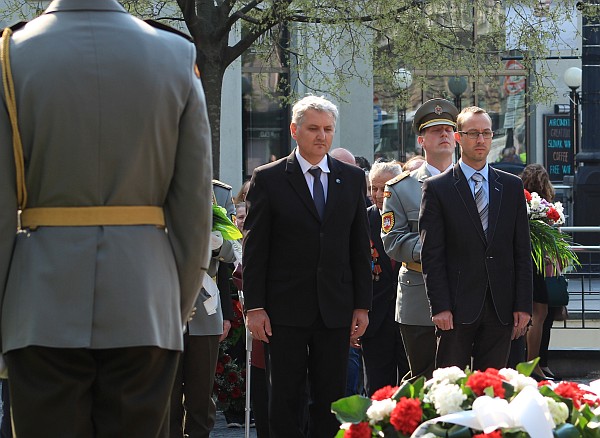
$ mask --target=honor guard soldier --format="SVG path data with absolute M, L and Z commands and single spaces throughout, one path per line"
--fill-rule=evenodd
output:
M 212 162 L 210 129 L 202 83 L 195 72 L 196 50 L 193 44 L 175 33 L 162 30 L 131 16 L 116 0 L 54 0 L 40 17 L 13 31 L 4 29 L 0 55 L 3 79 L 0 118 L 0 260 L 1 345 L 10 378 L 12 417 L 16 436 L 22 438 L 51 437 L 167 437 L 169 400 L 183 343 L 183 326 L 190 316 L 208 266 Z
M 420 258 L 421 243 L 419 238 L 418 223 L 421 198 L 421 186 L 425 179 L 451 168 L 455 144 L 454 133 L 456 126 L 457 107 L 445 99 L 431 99 L 423 104 L 416 112 L 413 121 L 413 130 L 425 154 L 426 162 L 413 172 L 404 172 L 395 178 L 387 182 L 384 194 L 381 235 L 385 250 L 389 257 L 401 263 L 397 293 L 396 315 L 411 370 L 406 379 L 414 380 L 420 376 L 430 378 L 434 368 L 436 348 L 436 339 L 421 269 Z

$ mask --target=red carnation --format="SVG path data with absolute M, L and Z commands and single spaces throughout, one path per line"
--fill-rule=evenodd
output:
M 572 382 L 560 382 L 554 390 L 556 394 L 561 396 L 572 400 L 575 408 L 579 409 L 582 403 L 588 404 L 593 406 L 598 403 L 598 398 L 591 392 L 581 388 L 578 383 Z M 591 398 L 584 398 L 585 394 L 586 395 Z
M 234 387 L 231 392 L 231 395 L 232 399 L 237 399 L 241 397 L 242 396 L 242 392 L 240 388 L 238 387 Z
M 381 401 L 392 397 L 399 388 L 400 387 L 396 386 L 393 387 L 389 385 L 383 387 L 376 391 L 375 391 L 371 397 L 372 400 Z
M 227 364 L 231 362 L 231 356 L 227 355 L 229 354 L 224 354 L 221 359 L 221 361 L 223 364 Z
M 227 400 L 227 394 L 222 392 L 220 392 L 217 397 L 219 402 L 226 402 Z
M 410 435 L 414 432 L 421 422 L 423 413 L 421 407 L 421 403 L 419 399 L 401 397 L 397 403 L 390 416 L 390 422 L 396 430 L 406 435 Z
M 363 422 L 356 424 L 351 424 L 349 428 L 345 431 L 343 437 L 346 438 L 371 438 L 372 436 L 371 428 L 367 422 Z
M 224 370 L 224 366 L 222 362 L 218 362 L 216 368 L 216 374 L 223 374 Z
M 558 211 L 553 207 L 551 207 L 547 210 L 546 214 L 547 218 L 555 222 L 556 222 L 560 219 L 560 215 Z
M 485 395 L 484 390 L 489 387 L 492 387 L 494 395 L 495 396 L 503 398 L 505 395 L 505 390 L 502 385 L 502 380 L 497 370 L 489 368 L 484 372 L 476 371 L 467 378 L 466 386 L 470 387 L 477 396 Z
M 529 202 L 532 200 L 532 197 L 529 191 L 525 189 L 524 190 L 525 197 L 528 203 Z
M 498 429 L 490 433 L 484 433 L 473 435 L 473 437 L 471 438 L 502 438 L 502 432 Z
M 238 381 L 238 376 L 236 372 L 232 371 L 227 374 L 227 381 L 231 383 L 234 383 Z

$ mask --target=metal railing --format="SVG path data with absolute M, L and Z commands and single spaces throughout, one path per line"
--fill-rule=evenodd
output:
M 563 324 L 561 328 L 583 328 L 596 329 L 600 328 L 598 322 L 600 318 L 600 264 L 599 259 L 600 245 L 579 245 L 575 244 L 569 248 L 578 255 L 581 266 L 575 269 L 565 270 L 564 275 L 569 281 L 569 295 L 570 299 L 568 307 L 569 317 Z M 561 231 L 568 233 L 600 233 L 600 226 L 570 226 L 561 227 Z

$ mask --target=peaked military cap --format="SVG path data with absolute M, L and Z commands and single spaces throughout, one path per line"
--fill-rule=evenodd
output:
M 422 130 L 429 127 L 439 125 L 449 125 L 455 128 L 457 127 L 456 120 L 459 111 L 450 101 L 440 98 L 434 98 L 423 103 L 415 113 L 412 126 L 415 134 L 419 135 Z

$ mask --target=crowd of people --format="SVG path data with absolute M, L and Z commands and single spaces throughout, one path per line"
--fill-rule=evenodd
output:
M 231 186 L 211 178 L 210 133 L 206 106 L 192 43 L 173 33 L 132 18 L 115 0 L 94 4 L 81 0 L 54 1 L 40 18 L 3 36 L 2 61 L 7 111 L 0 113 L 1 137 L 14 147 L 1 149 L 0 203 L 6 213 L 0 223 L 0 291 L 3 358 L 9 370 L 12 419 L 17 436 L 207 438 L 215 423 L 216 405 L 213 394 L 220 342 L 228 337 L 235 315 L 232 299 L 243 290 L 246 327 L 252 337 L 251 398 L 259 438 L 331 438 L 339 428 L 330 404 L 350 393 L 370 394 L 384 386 L 430 376 L 436 367 L 504 368 L 512 348 L 530 360 L 543 353 L 551 320 L 542 278 L 557 269 L 549 259 L 546 272 L 533 272 L 524 187 L 551 200 L 554 192 L 542 165 L 528 165 L 520 178 L 487 165 L 493 136 L 492 120 L 484 109 L 473 106 L 460 111 L 444 98 L 426 101 L 415 113 L 412 126 L 424 154 L 403 163 L 379 160 L 372 164 L 343 148 L 331 149 L 339 115 L 337 107 L 324 97 L 306 96 L 294 104 L 290 132 L 297 145 L 288 156 L 258 167 L 235 197 Z M 229 238 L 211 224 L 211 215 L 220 206 L 244 238 Z M 536 377 L 550 379 L 552 371 L 539 365 Z M 76 84 L 96 84 L 96 92 L 79 89 Z M 127 39 L 113 38 L 114 27 L 128 34 Z M 130 117 L 152 107 L 147 118 Z M 458 143 L 462 158 L 452 163 Z M 132 56 L 113 57 L 116 48 Z M 48 89 L 47 82 L 69 85 Z

